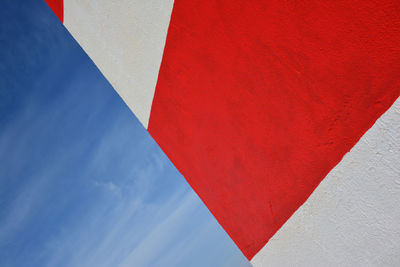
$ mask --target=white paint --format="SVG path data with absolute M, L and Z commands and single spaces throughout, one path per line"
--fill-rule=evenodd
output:
M 64 0 L 64 23 L 66 27 L 116 90 L 145 127 L 147 128 L 153 98 L 167 33 L 173 4 L 173 0 Z
M 400 266 L 400 98 L 392 107 L 387 111 L 328 175 L 317 188 L 304 205 L 299 208 L 295 213 L 251 261 L 254 266 L 359 266 Z

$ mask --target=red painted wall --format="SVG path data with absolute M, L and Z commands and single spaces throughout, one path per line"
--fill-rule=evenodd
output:
M 304 201 L 327 174 L 333 168 L 383 112 L 388 109 L 400 93 L 399 75 L 400 71 L 400 1 L 377 1 L 368 0 L 330 1 L 193 0 L 189 1 L 175 0 L 172 16 L 149 124 L 149 131 L 246 256 L 251 259 Z

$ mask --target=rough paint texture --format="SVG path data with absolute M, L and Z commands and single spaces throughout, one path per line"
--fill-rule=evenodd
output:
M 159 69 L 161 61 L 172 8 L 173 0 L 164 0 L 160 1 L 152 0 L 121 0 L 117 1 L 103 0 L 64 0 L 65 18 L 64 24 L 120 95 L 144 126 L 147 127 Z
M 285 224 L 260 252 L 252 260 L 253 266 L 296 266 L 301 267 L 316 266 L 372 266 L 400 266 L 400 98 L 375 124 L 321 183 L 306 202 Z
M 174 6 L 151 113 L 148 130 L 246 256 L 251 259 L 309 196 L 321 181 L 383 113 L 391 106 L 400 93 L 400 2 L 388 0 L 313 1 L 201 0 L 176 0 Z

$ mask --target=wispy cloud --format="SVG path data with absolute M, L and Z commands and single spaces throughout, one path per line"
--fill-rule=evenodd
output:
M 17 8 L 16 2 L 5 0 L 0 5 L 0 12 L 14 14 L 0 17 L 0 24 L 15 28 L 13 34 L 0 35 L 10 43 L 0 51 L 1 72 L 6 65 L 9 71 L 0 73 L 5 85 L 0 87 L 0 95 L 8 95 L 7 89 L 20 92 L 10 98 L 0 98 L 0 112 L 8 112 L 0 115 L 0 248 L 0 266 L 97 266 L 229 266 L 247 266 L 247 261 L 183 178 L 96 68 L 49 11 L 43 1 L 25 0 L 24 9 Z

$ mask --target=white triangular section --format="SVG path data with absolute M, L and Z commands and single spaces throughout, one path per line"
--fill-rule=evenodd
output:
M 70 32 L 94 62 L 145 127 L 147 128 L 159 70 L 174 0 L 64 0 L 64 24 Z
M 393 106 L 383 115 L 321 183 L 306 202 L 295 213 L 251 261 L 254 266 L 295 266 L 299 267 L 328 266 L 400 266 L 400 99 L 397 99 Z

